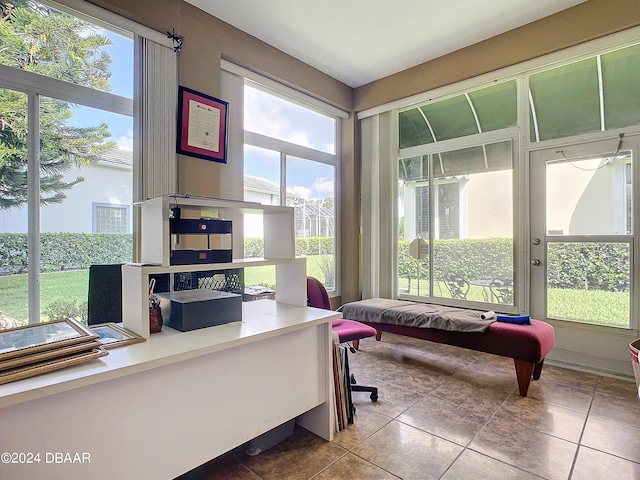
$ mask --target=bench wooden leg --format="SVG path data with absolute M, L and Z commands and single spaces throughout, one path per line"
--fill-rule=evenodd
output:
M 516 359 L 514 361 L 516 372 L 519 390 L 519 392 L 522 397 L 526 397 L 533 372 L 534 372 L 534 367 L 538 366 L 534 363 Z M 542 361 L 539 365 L 540 365 L 540 370 Z M 538 372 L 538 378 L 540 373 Z
M 357 350 L 359 349 L 359 341 L 357 338 L 356 340 L 352 340 L 352 344 L 354 349 Z
M 377 341 L 380 341 L 381 339 L 382 333 L 381 331 L 377 331 L 376 335 L 375 337 Z
M 535 365 L 533 372 L 533 379 L 535 380 L 539 380 L 541 373 L 543 365 L 544 359 L 539 362 L 539 363 Z

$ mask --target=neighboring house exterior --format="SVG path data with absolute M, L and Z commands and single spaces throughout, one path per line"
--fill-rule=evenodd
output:
M 115 149 L 104 154 L 96 165 L 88 167 L 73 167 L 64 177 L 66 181 L 72 181 L 80 176 L 85 179 L 65 192 L 67 198 L 63 203 L 41 206 L 41 214 L 40 223 L 42 232 L 95 233 L 132 233 L 132 152 L 121 149 Z M 26 233 L 28 229 L 27 205 L 20 208 L 7 211 L 0 211 L 0 231 L 11 233 Z
M 94 233 L 132 233 L 132 151 L 116 149 L 104 154 L 96 165 L 89 167 L 73 167 L 65 176 L 65 181 L 71 181 L 80 176 L 85 179 L 66 192 L 67 199 L 62 203 L 41 206 L 41 232 Z M 333 212 L 308 202 L 292 193 L 287 192 L 287 204 L 296 206 L 296 236 L 333 235 Z M 280 204 L 280 189 L 278 185 L 263 178 L 245 175 L 245 201 L 273 205 Z M 0 232 L 15 233 L 26 233 L 28 228 L 27 205 L 20 208 L 7 211 L 0 211 Z M 262 237 L 262 215 L 246 215 L 245 220 L 245 237 Z
M 554 171 L 547 186 L 549 206 L 546 216 L 548 235 L 560 235 L 588 233 L 606 235 L 629 234 L 631 226 L 631 199 L 630 157 L 579 159 L 579 163 L 570 161 L 552 164 Z M 434 181 L 434 188 L 438 189 L 433 207 L 435 218 L 434 238 L 482 239 L 487 238 L 509 238 L 513 237 L 512 188 L 512 170 L 498 170 L 479 174 L 455 176 Z M 428 181 L 407 181 L 404 186 L 404 192 L 401 203 L 405 221 L 404 240 L 411 241 L 417 237 L 428 238 L 428 196 L 423 189 L 428 188 Z M 552 192 L 562 196 L 556 199 Z

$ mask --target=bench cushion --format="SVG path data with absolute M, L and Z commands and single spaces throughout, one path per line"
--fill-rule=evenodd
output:
M 421 328 L 383 323 L 368 322 L 365 318 L 349 318 L 369 325 L 377 330 L 442 343 L 530 362 L 537 363 L 543 360 L 554 344 L 554 328 L 546 322 L 532 319 L 530 325 L 524 325 L 496 322 L 491 323 L 484 332 L 459 332 L 428 328 Z

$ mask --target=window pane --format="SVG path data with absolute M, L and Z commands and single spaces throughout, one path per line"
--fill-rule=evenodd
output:
M 478 173 L 503 170 L 510 170 L 512 167 L 512 150 L 510 141 L 496 143 L 471 147 L 438 154 L 434 162 L 434 178 L 440 178 L 455 175 L 466 175 L 472 173 Z
M 464 95 L 418 107 L 399 113 L 399 143 L 401 149 L 469 135 L 501 129 L 516 125 L 517 119 L 517 86 L 515 80 L 513 80 L 468 93 L 468 98 Z
M 516 125 L 517 121 L 517 88 L 516 81 L 514 80 L 469 93 L 469 97 L 473 105 L 481 127 L 482 132 L 486 132 L 498 130 Z
M 0 152 L 0 260 L 0 329 L 28 323 L 29 317 L 28 281 L 27 274 L 28 244 L 28 218 L 26 214 L 27 190 L 27 94 L 0 88 Z
M 244 92 L 244 128 L 249 131 L 332 154 L 336 153 L 335 138 L 336 120 L 281 98 L 249 85 L 245 85 Z
M 399 113 L 399 143 L 401 149 L 419 145 L 434 143 L 434 139 L 422 113 L 418 107 L 410 110 Z
M 547 317 L 629 328 L 630 308 L 630 244 L 623 243 L 575 242 L 577 243 L 554 242 L 547 245 Z
M 244 144 L 244 201 L 253 202 L 269 205 L 280 205 L 280 153 L 275 151 Z M 263 214 L 247 214 L 243 216 L 245 258 L 264 258 L 264 245 Z
M 436 236 L 434 243 L 434 275 L 437 282 L 434 294 L 442 297 L 513 305 L 513 152 L 511 141 L 477 147 L 442 153 L 445 171 L 448 159 L 455 177 L 448 176 L 434 182 L 438 189 L 437 201 Z
M 41 305 L 43 320 L 67 315 L 85 321 L 88 284 L 88 267 L 92 264 L 124 263 L 132 261 L 133 249 L 131 209 L 133 198 L 133 152 L 128 148 L 127 133 L 132 131 L 133 118 L 85 107 L 78 107 L 48 98 L 41 98 L 41 197 L 47 201 L 41 204 Z M 68 112 L 72 116 L 64 123 L 59 122 L 62 112 Z
M 630 222 L 631 188 L 630 178 L 631 153 L 627 151 L 615 156 L 611 155 L 602 155 L 586 158 L 571 158 L 555 162 L 546 162 L 546 227 L 547 235 L 601 235 L 624 234 L 632 231 Z
M 534 116 L 531 131 L 531 142 L 540 141 L 564 137 L 591 132 L 600 131 L 601 127 L 600 118 L 600 105 L 598 71 L 596 57 L 564 66 L 532 75 L 529 80 Z
M 133 98 L 133 39 L 124 37 L 36 2 L 20 2 L 21 5 L 10 7 L 6 4 L 5 14 L 9 13 L 8 19 L 3 22 L 2 36 L 0 34 L 0 63 L 6 65 L 102 91 L 115 93 L 128 98 Z
M 287 205 L 295 207 L 295 231 L 297 250 L 304 249 L 304 253 L 307 257 L 307 270 L 308 274 L 322 280 L 323 284 L 329 289 L 335 289 L 335 248 L 334 244 L 335 230 L 335 167 L 312 161 L 291 156 L 287 156 L 286 178 L 287 188 Z
M 605 120 L 606 130 L 640 124 L 640 44 L 606 54 L 601 56 L 602 70 Z
M 461 95 L 456 97 L 421 107 L 432 128 L 436 141 L 441 141 L 479 133 L 478 127 L 470 105 L 465 95 Z
M 398 293 L 422 296 L 429 294 L 429 250 L 428 246 L 429 238 L 429 186 L 428 182 L 429 166 L 429 156 L 425 155 L 410 158 L 400 159 L 399 163 L 398 196 Z
M 428 256 L 416 255 L 420 241 L 424 241 L 423 247 L 428 251 L 430 211 L 430 201 L 433 206 L 433 252 L 434 270 L 433 295 L 439 297 L 514 305 L 513 280 L 513 150 L 511 141 L 507 141 L 433 155 L 434 173 L 432 198 L 429 199 L 428 156 L 400 159 L 399 190 L 399 222 L 398 292 L 424 296 L 429 294 L 429 269 Z

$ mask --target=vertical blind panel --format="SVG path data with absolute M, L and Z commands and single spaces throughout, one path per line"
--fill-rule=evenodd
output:
M 142 109 L 141 122 L 142 134 L 141 143 L 142 199 L 150 198 L 176 192 L 177 188 L 176 138 L 177 132 L 176 118 L 177 106 L 177 57 L 173 50 L 142 37 L 142 82 L 143 86 L 141 94 Z

